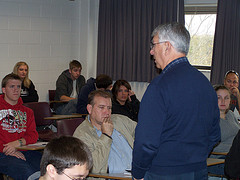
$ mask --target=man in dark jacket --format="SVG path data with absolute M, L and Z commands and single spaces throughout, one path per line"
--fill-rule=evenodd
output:
M 132 172 L 132 176 L 136 179 L 152 180 L 167 179 L 207 180 L 207 165 L 206 160 L 214 145 L 220 141 L 219 112 L 217 95 L 209 81 L 206 77 L 189 63 L 186 56 L 188 52 L 190 40 L 190 34 L 182 24 L 176 23 L 159 25 L 152 33 L 152 38 L 150 54 L 153 55 L 157 67 L 163 71 L 149 85 L 142 99 L 138 116 L 138 124 L 136 128 L 133 153 Z
M 58 78 L 56 84 L 56 89 L 55 100 L 58 101 L 66 101 L 63 103 L 55 103 L 55 108 L 56 114 L 69 114 L 76 113 L 77 98 L 79 93 L 81 89 L 85 84 L 85 80 L 84 76 L 81 75 L 82 66 L 80 62 L 76 60 L 72 60 L 69 64 L 69 69 L 66 70 L 62 72 L 62 73 Z
M 240 177 L 240 144 L 240 129 L 238 133 L 235 137 L 233 141 L 232 146 L 229 152 L 226 157 L 225 162 L 225 173 L 229 178 L 234 179 L 239 179 Z
M 87 108 L 88 100 L 88 95 L 93 91 L 97 89 L 105 90 L 110 91 L 111 91 L 112 87 L 112 80 L 110 76 L 103 74 L 99 74 L 96 79 L 92 78 L 88 79 L 86 84 L 81 90 L 78 96 L 77 109 L 77 113 L 84 114 L 88 114 Z

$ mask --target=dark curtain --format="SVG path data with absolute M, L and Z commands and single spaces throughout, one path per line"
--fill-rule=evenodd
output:
M 215 34 L 213 52 L 212 66 L 211 75 L 211 84 L 222 84 L 223 82 L 224 76 L 227 71 L 232 69 L 238 72 L 240 71 L 240 14 L 240 0 L 219 0 L 218 3 L 217 17 Z
M 157 73 L 153 60 L 151 62 L 150 49 L 151 32 L 155 29 L 154 28 L 160 24 L 170 22 L 179 22 L 184 24 L 184 0 L 100 0 L 99 14 L 98 37 L 97 69 L 97 74 L 108 74 L 115 80 L 122 78 L 131 81 L 135 81 L 150 82 Z

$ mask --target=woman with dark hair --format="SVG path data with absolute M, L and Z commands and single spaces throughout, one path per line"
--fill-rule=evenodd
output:
M 32 102 L 38 102 L 39 97 L 38 96 L 37 92 L 33 83 L 29 78 L 28 76 L 29 72 L 29 67 L 26 62 L 23 62 L 21 61 L 16 63 L 13 69 L 13 73 L 17 75 L 21 78 L 22 82 L 21 89 L 21 97 L 23 101 L 23 103 Z
M 113 97 L 112 108 L 112 114 L 120 114 L 124 115 L 137 122 L 138 120 L 138 115 L 140 102 L 139 101 L 136 97 L 136 96 L 132 90 L 130 84 L 125 80 L 117 80 L 114 84 L 112 90 Z

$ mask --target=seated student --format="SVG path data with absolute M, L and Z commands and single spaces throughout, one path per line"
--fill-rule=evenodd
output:
M 17 75 L 21 78 L 22 82 L 21 87 L 21 97 L 23 101 L 23 103 L 32 102 L 38 102 L 39 98 L 37 92 L 33 83 L 29 78 L 28 76 L 29 74 L 29 67 L 26 62 L 24 62 L 20 61 L 22 62 L 17 62 L 14 67 L 13 72 L 13 73 Z
M 240 128 L 238 121 L 231 110 L 229 110 L 230 103 L 231 99 L 230 97 L 231 93 L 228 88 L 223 85 L 219 85 L 214 87 L 218 97 L 218 104 L 220 112 L 220 121 L 221 137 L 221 141 L 213 150 L 213 152 L 228 152 L 232 144 L 232 142 L 234 138 L 238 132 Z M 221 164 L 220 165 L 208 167 L 208 171 L 214 174 L 224 175 L 224 166 L 225 165 Z M 225 156 L 212 155 L 209 157 L 220 158 L 225 158 Z
M 88 114 L 87 108 L 88 96 L 91 92 L 97 89 L 105 90 L 107 91 L 111 91 L 112 87 L 112 80 L 110 76 L 103 74 L 99 74 L 96 79 L 92 78 L 88 79 L 86 84 L 85 85 L 81 90 L 78 96 L 77 109 L 77 113 L 82 114 Z
M 224 84 L 231 92 L 231 98 L 230 111 L 231 109 L 234 113 L 235 107 L 239 113 L 240 111 L 239 112 L 240 102 L 240 96 L 238 86 L 239 88 L 239 75 L 236 71 L 232 70 L 230 70 L 226 72 L 224 79 Z
M 240 131 L 239 129 L 238 133 L 234 139 L 231 147 L 229 152 L 226 157 L 225 161 L 225 165 L 224 170 L 225 168 L 225 173 L 227 176 L 228 177 L 232 179 L 240 179 L 240 146 Z
M 87 109 L 89 113 L 85 120 L 78 126 L 73 135 L 73 136 L 78 138 L 82 140 L 89 148 L 92 153 L 93 159 L 93 166 L 92 173 L 106 173 L 109 168 L 109 173 L 123 173 L 127 169 L 131 169 L 132 153 L 136 123 L 127 117 L 122 115 L 115 114 L 111 115 L 112 102 L 111 101 L 111 93 L 101 90 L 96 90 L 89 94 Z
M 54 107 L 56 114 L 69 114 L 76 113 L 77 98 L 79 93 L 81 89 L 85 84 L 85 80 L 84 76 L 81 75 L 82 66 L 80 62 L 76 60 L 72 60 L 69 64 L 69 69 L 66 70 L 62 72 L 62 73 L 58 78 L 56 84 L 56 89 L 55 100 L 58 101 L 66 101 L 66 103 L 56 103 L 55 102 Z
M 61 137 L 51 140 L 47 145 L 44 150 L 40 166 L 41 168 L 41 176 L 38 180 L 46 180 L 75 179 L 80 179 L 78 180 L 84 179 L 88 174 L 93 164 L 92 157 L 91 153 L 87 146 L 80 140 L 76 138 L 69 136 L 61 136 Z
M 40 170 L 41 153 L 37 151 L 20 151 L 15 148 L 28 144 L 36 143 L 38 136 L 35 123 L 33 111 L 30 109 L 22 105 L 22 99 L 20 98 L 21 88 L 21 84 L 22 82 L 19 76 L 15 74 L 8 74 L 3 78 L 2 83 L 2 89 L 3 95 L 0 95 L 0 119 L 1 123 L 0 128 L 0 173 L 6 174 L 13 178 L 17 180 L 25 180 L 32 174 Z
M 113 96 L 112 109 L 112 114 L 120 114 L 124 115 L 137 122 L 138 120 L 138 115 L 140 102 L 139 101 L 136 97 L 136 96 L 132 90 L 130 84 L 125 80 L 118 80 L 114 83 L 112 91 Z

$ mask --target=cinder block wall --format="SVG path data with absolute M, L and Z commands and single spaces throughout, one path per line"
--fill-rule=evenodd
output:
M 83 66 L 82 74 L 87 78 L 91 76 L 95 76 L 96 70 L 97 23 L 98 19 L 98 0 L 77 0 L 73 1 L 65 0 L 0 0 L 0 80 L 7 74 L 11 72 L 16 62 L 21 61 L 27 62 L 30 67 L 30 78 L 34 83 L 40 97 L 40 101 L 48 101 L 48 89 L 55 89 L 55 83 L 57 78 L 62 71 L 68 68 L 68 64 L 70 60 L 75 59 L 80 60 Z

